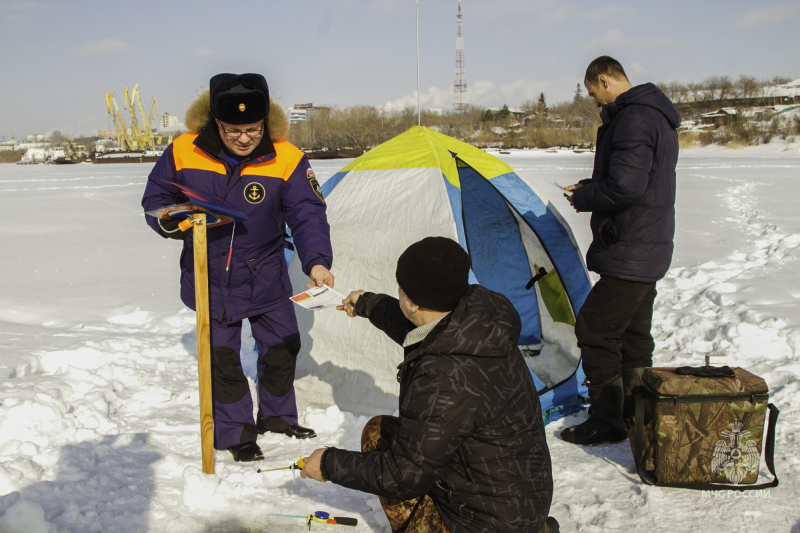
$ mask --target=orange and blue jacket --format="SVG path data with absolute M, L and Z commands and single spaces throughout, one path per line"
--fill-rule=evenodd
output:
M 223 151 L 222 142 L 214 128 L 205 128 L 198 133 L 187 133 L 175 140 L 165 151 L 151 171 L 142 200 L 145 212 L 186 202 L 187 198 L 177 188 L 165 187 L 155 179 L 178 183 L 201 193 L 214 195 L 237 208 L 247 216 L 246 221 L 207 228 L 210 315 L 217 320 L 232 322 L 266 312 L 284 302 L 292 293 L 284 250 L 293 244 L 306 274 L 317 264 L 332 268 L 332 252 L 325 203 L 314 174 L 304 153 L 285 140 L 271 141 L 267 135 L 249 156 L 237 164 L 232 164 Z M 181 299 L 190 309 L 195 309 L 193 241 L 191 232 L 184 238 L 181 259 Z M 147 223 L 160 235 L 165 236 L 154 216 L 146 215 Z

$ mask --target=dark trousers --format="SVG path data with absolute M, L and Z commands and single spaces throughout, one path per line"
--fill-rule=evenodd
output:
M 248 318 L 258 350 L 257 373 L 258 407 L 258 422 L 253 417 L 253 403 L 247 378 L 244 374 L 240 359 L 242 322 L 211 321 L 211 351 L 214 440 L 216 449 L 226 449 L 244 442 L 256 441 L 260 427 L 293 425 L 298 422 L 295 392 L 293 385 L 297 358 L 300 347 L 299 335 L 292 302 L 288 299 L 275 310 Z
M 578 314 L 575 331 L 582 358 L 583 367 L 589 383 L 600 386 L 612 381 L 621 375 L 622 369 L 651 366 L 654 343 L 651 333 L 653 306 L 656 295 L 655 283 L 641 283 L 603 276 L 592 288 Z
M 379 496 L 380 502 L 394 532 L 437 533 L 447 533 L 447 529 L 442 520 L 431 497 L 427 495 L 409 500 L 396 500 Z M 393 436 L 399 422 L 398 418 L 384 415 L 374 417 L 368 421 L 362 432 L 361 452 L 376 451 L 385 451 L 390 448 Z

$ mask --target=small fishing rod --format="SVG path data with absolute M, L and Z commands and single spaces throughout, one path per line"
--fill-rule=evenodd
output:
M 268 516 L 279 516 L 305 519 L 307 525 L 310 531 L 312 522 L 319 522 L 327 524 L 335 524 L 349 526 L 354 526 L 358 525 L 358 521 L 356 518 L 331 516 L 330 513 L 323 511 L 317 511 L 313 514 L 305 515 L 295 515 L 283 514 L 269 513 Z
M 301 455 L 296 463 L 289 466 L 269 469 L 259 469 L 255 472 L 260 473 L 288 469 L 293 471 L 293 475 L 295 470 L 301 470 L 305 467 L 306 463 Z

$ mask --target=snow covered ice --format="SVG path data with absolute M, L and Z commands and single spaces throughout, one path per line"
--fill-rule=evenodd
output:
M 347 531 L 390 531 L 376 496 L 293 477 L 289 470 L 256 474 L 256 469 L 287 466 L 325 444 L 357 450 L 365 417 L 316 402 L 307 392 L 298 395 L 301 424 L 315 428 L 319 438 L 305 441 L 267 434 L 258 438 L 266 459 L 256 464 L 235 463 L 227 452 L 216 453 L 216 476 L 201 473 L 195 316 L 178 299 L 178 243 L 160 239 L 145 225 L 139 203 L 150 164 L 82 165 L 0 165 L 0 205 L 2 209 L 0 311 L 0 532 L 117 532 L 308 531 L 304 519 L 279 515 L 306 515 L 318 510 L 358 518 L 360 525 Z M 563 444 L 557 437 L 563 427 L 585 419 L 585 411 L 545 426 L 553 460 L 555 491 L 551 512 L 566 531 L 800 531 L 800 445 L 796 436 L 800 427 L 800 192 L 800 145 L 773 144 L 738 151 L 713 147 L 683 150 L 679 159 L 676 250 L 672 268 L 658 286 L 653 331 L 656 341 L 655 365 L 701 365 L 706 354 L 723 354 L 731 366 L 741 366 L 767 379 L 779 416 L 775 463 L 782 484 L 775 490 L 705 496 L 701 492 L 644 486 L 636 476 L 628 442 L 587 448 Z M 559 209 L 585 252 L 589 242 L 588 214 L 574 213 L 550 182 L 568 185 L 591 175 L 592 153 L 525 151 L 497 154 Z M 311 161 L 320 182 L 349 161 Z M 243 351 L 247 373 L 255 375 L 253 349 Z M 312 530 L 334 530 L 335 526 L 312 524 Z M 336 286 L 340 292 L 361 288 Z

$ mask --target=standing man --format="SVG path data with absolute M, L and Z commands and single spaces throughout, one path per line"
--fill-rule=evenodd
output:
M 504 296 L 468 282 L 470 259 L 457 242 L 443 237 L 428 237 L 408 247 L 398 259 L 396 273 L 400 298 L 360 291 L 351 292 L 340 307 L 351 317 L 363 316 L 404 348 L 404 360 L 399 366 L 399 417 L 377 416 L 369 421 L 362 432 L 362 452 L 325 448 L 314 451 L 300 475 L 378 495 L 393 531 L 426 532 L 558 532 L 558 522 L 548 516 L 553 490 L 551 464 L 537 392 L 517 344 L 521 328 L 520 316 Z
M 208 229 L 208 273 L 211 327 L 212 388 L 215 449 L 228 449 L 236 461 L 260 460 L 264 457 L 256 442 L 257 434 L 269 431 L 299 438 L 316 437 L 314 430 L 299 426 L 293 381 L 300 340 L 292 302 L 288 298 L 292 291 L 284 255 L 287 244 L 285 229 L 288 224 L 304 271 L 316 286 L 335 284 L 331 273 L 332 253 L 325 204 L 306 155 L 287 141 L 288 119 L 279 106 L 271 106 L 267 82 L 261 74 L 221 74 L 211 77 L 210 90 L 201 94 L 188 110 L 185 122 L 190 132 L 179 137 L 165 151 L 152 170 L 141 202 L 145 212 L 188 200 L 177 190 L 153 179 L 173 181 L 202 193 L 214 195 L 242 210 L 248 217 L 246 221 Z M 146 215 L 147 223 L 163 237 L 183 241 L 181 260 L 181 300 L 195 310 L 193 247 L 191 231 L 181 232 L 175 219 L 167 221 Z M 242 319 L 248 318 L 258 350 L 258 417 L 254 420 L 251 393 L 240 360 Z
M 675 222 L 674 211 L 680 116 L 668 98 L 652 82 L 633 87 L 619 62 L 608 56 L 602 56 L 589 63 L 583 84 L 601 109 L 602 124 L 598 131 L 592 178 L 566 188 L 568 201 L 579 212 L 591 212 L 592 242 L 587 253 L 587 268 L 601 275 L 579 312 L 575 329 L 592 405 L 588 421 L 565 429 L 560 434 L 565 441 L 583 445 L 624 440 L 628 436 L 623 420 L 633 415 L 632 389 L 640 384 L 644 367 L 652 365 L 654 342 L 650 331 L 657 281 L 665 275 L 671 263 Z

